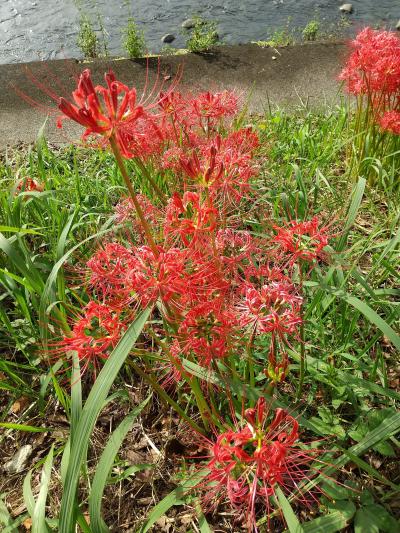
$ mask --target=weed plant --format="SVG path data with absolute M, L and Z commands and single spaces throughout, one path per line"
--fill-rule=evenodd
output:
M 189 31 L 190 35 L 186 42 L 186 47 L 190 52 L 199 53 L 204 52 L 208 50 L 219 43 L 219 38 L 217 30 L 217 26 L 214 21 L 206 20 L 200 17 L 195 17 L 195 26 Z
M 77 44 L 82 53 L 85 58 L 91 59 L 95 58 L 99 56 L 99 41 L 97 37 L 96 33 L 90 20 L 88 16 L 82 14 L 80 21 L 80 27 L 79 32 L 77 38 Z
M 122 30 L 123 36 L 123 47 L 126 51 L 129 58 L 135 58 L 144 56 L 146 52 L 146 45 L 144 33 L 138 26 L 134 18 L 129 16 L 127 26 Z

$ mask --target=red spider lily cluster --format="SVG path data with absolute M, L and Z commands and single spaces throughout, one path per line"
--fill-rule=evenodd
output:
M 95 367 L 108 356 L 136 312 L 151 305 L 160 325 L 152 331 L 151 337 L 159 349 L 155 355 L 158 362 L 151 370 L 166 390 L 194 387 L 195 377 L 190 370 L 190 364 L 223 376 L 238 372 L 244 363 L 246 378 L 251 381 L 255 366 L 265 386 L 276 386 L 287 376 L 289 361 L 287 348 L 300 341 L 300 329 L 303 323 L 303 279 L 326 254 L 325 248 L 330 238 L 329 230 L 316 217 L 307 221 L 291 220 L 279 225 L 267 220 L 268 235 L 257 235 L 242 221 L 251 217 L 255 194 L 251 187 L 258 174 L 258 135 L 252 127 L 239 127 L 240 95 L 230 91 L 186 96 L 174 90 L 158 93 L 157 97 L 138 101 L 134 90 L 117 81 L 112 73 L 106 75 L 106 87 L 93 85 L 88 69 L 81 76 L 71 103 L 61 99 L 59 107 L 65 116 L 85 126 L 84 139 L 95 138 L 98 146 L 111 146 L 125 180 L 126 170 L 123 159 L 133 159 L 146 185 L 155 186 L 154 175 L 162 190 L 154 186 L 154 195 L 136 194 L 128 181 L 130 196 L 122 199 L 115 208 L 115 219 L 124 229 L 102 244 L 86 262 L 85 269 L 89 301 L 59 344 L 59 351 L 76 351 L 84 368 Z M 213 457 L 208 464 L 211 490 L 205 495 L 205 505 L 220 501 L 224 493 L 232 506 L 246 512 L 253 528 L 257 508 L 263 501 L 268 510 L 276 483 L 289 492 L 297 489 L 300 481 L 307 478 L 314 453 L 299 446 L 298 422 L 284 411 L 278 409 L 271 423 L 263 399 L 255 407 L 246 411 L 247 426 L 242 430 L 222 432 L 211 446 Z M 216 423 L 208 403 L 208 388 L 199 386 L 195 391 L 205 430 Z
M 219 504 L 229 502 L 235 514 L 244 518 L 249 531 L 257 531 L 256 522 L 256 510 L 261 507 L 266 508 L 268 517 L 271 506 L 271 499 L 274 495 L 277 487 L 294 499 L 301 500 L 307 504 L 315 498 L 312 494 L 304 495 L 304 483 L 316 474 L 323 463 L 319 458 L 321 450 L 311 445 L 306 445 L 299 440 L 299 423 L 286 410 L 278 408 L 273 414 L 268 411 L 264 397 L 260 398 L 254 408 L 247 409 L 244 414 L 246 424 L 219 434 L 214 442 L 208 442 L 210 459 L 207 465 L 208 473 L 202 486 L 204 490 L 203 502 L 206 509 L 215 510 Z
M 400 131 L 400 37 L 393 32 L 372 29 L 368 27 L 359 33 L 351 43 L 352 52 L 345 66 L 340 75 L 340 79 L 346 82 L 348 92 L 359 97 L 365 96 L 367 100 L 366 104 L 370 107 L 375 120 L 382 129 L 398 135 Z

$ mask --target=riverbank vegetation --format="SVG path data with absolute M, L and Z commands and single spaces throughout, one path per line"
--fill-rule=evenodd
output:
M 348 530 L 393 532 L 398 530 L 400 482 L 398 434 L 400 430 L 399 314 L 399 115 L 400 71 L 394 71 L 400 60 L 399 37 L 369 29 L 353 42 L 354 53 L 341 74 L 347 88 L 359 98 L 356 111 L 344 103 L 316 112 L 302 105 L 292 113 L 270 108 L 263 116 L 248 115 L 246 96 L 231 91 L 181 95 L 175 82 L 139 102 L 136 93 L 107 74 L 104 88 L 93 87 L 88 69 L 82 73 L 73 101 L 60 100 L 60 113 L 86 127 L 85 146 L 51 147 L 41 135 L 35 147 L 10 150 L 1 155 L 0 314 L 1 461 L 0 518 L 6 531 L 122 531 L 331 532 Z

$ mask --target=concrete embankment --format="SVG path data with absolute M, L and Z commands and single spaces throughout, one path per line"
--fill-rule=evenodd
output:
M 201 90 L 237 89 L 249 95 L 249 108 L 251 112 L 262 113 L 271 105 L 287 106 L 306 105 L 320 107 L 337 99 L 339 87 L 337 78 L 347 50 L 343 43 L 311 43 L 281 48 L 262 48 L 256 45 L 222 46 L 207 54 L 190 54 L 157 58 L 130 60 L 98 60 L 89 63 L 72 60 L 61 60 L 23 64 L 0 65 L 0 148 L 19 143 L 33 143 L 50 110 L 50 116 L 46 128 L 47 138 L 52 142 L 62 142 L 75 137 L 80 131 L 69 125 L 61 131 L 55 128 L 56 102 L 46 95 L 46 91 L 51 91 L 56 95 L 67 97 L 75 87 L 77 75 L 85 68 L 90 68 L 96 83 L 102 83 L 104 72 L 112 68 L 120 80 L 131 86 L 137 86 L 139 93 L 143 89 L 147 71 L 149 76 L 148 91 L 159 74 L 159 79 L 174 79 L 179 68 L 184 67 L 178 90 L 194 92 Z

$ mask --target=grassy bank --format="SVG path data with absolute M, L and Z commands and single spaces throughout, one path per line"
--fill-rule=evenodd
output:
M 304 286 L 305 309 L 304 338 L 306 365 L 303 394 L 291 411 L 299 418 L 308 440 L 318 438 L 331 451 L 338 485 L 323 481 L 321 493 L 303 509 L 293 504 L 301 523 L 328 516 L 334 526 L 322 525 L 324 533 L 354 527 L 359 531 L 397 531 L 400 473 L 398 464 L 400 417 L 396 409 L 399 399 L 398 323 L 399 313 L 399 217 L 400 193 L 396 185 L 399 169 L 395 164 L 385 175 L 379 174 L 372 188 L 362 176 L 351 176 L 346 157 L 353 140 L 346 106 L 317 113 L 302 108 L 290 114 L 275 109 L 263 117 L 246 117 L 260 136 L 257 177 L 252 180 L 253 200 L 243 210 L 245 217 L 239 224 L 260 238 L 266 230 L 265 220 L 305 219 L 316 216 L 331 228 L 334 235 L 327 264 L 317 263 Z M 24 444 L 32 446 L 31 456 L 20 472 L 1 474 L 0 491 L 10 517 L 2 519 L 28 530 L 33 510 L 48 517 L 46 527 L 56 531 L 64 476 L 61 458 L 66 447 L 74 414 L 74 402 L 68 380 L 69 371 L 53 351 L 53 334 L 61 322 L 67 324 L 85 299 L 84 264 L 105 236 L 123 235 L 126 228 L 116 225 L 114 208 L 125 189 L 111 154 L 74 147 L 53 148 L 40 138 L 36 146 L 10 150 L 2 154 L 0 165 L 1 192 L 0 319 L 1 456 L 6 463 Z M 154 506 L 171 492 L 191 468 L 187 460 L 191 448 L 183 422 L 154 395 L 136 420 L 120 451 L 113 454 L 102 510 L 104 520 L 115 531 L 138 531 Z M 149 348 L 149 338 L 137 345 L 118 374 L 91 437 L 89 454 L 82 470 L 82 479 L 91 481 L 106 440 L 133 406 L 148 398 L 149 388 L 142 378 L 153 358 L 138 362 L 138 353 Z M 153 531 L 207 531 L 214 526 L 218 531 L 239 531 L 229 512 L 203 515 L 194 497 L 184 491 L 175 495 L 155 516 Z M 292 405 L 298 386 L 300 363 L 299 346 L 294 341 L 288 378 L 277 396 L 278 405 Z M 79 523 L 82 531 L 98 531 L 87 524 L 88 500 L 94 486 L 89 482 L 81 485 L 79 496 Z M 16 191 L 18 180 L 27 176 L 43 184 L 44 190 L 32 192 Z M 136 189 L 146 193 L 143 176 L 131 161 L 127 163 Z M 278 515 L 268 524 L 261 518 L 260 531 L 280 531 L 284 529 Z M 86 398 L 93 384 L 93 376 L 86 372 L 82 378 L 82 395 Z M 260 358 L 265 346 L 261 343 L 255 346 L 255 359 Z M 40 476 L 45 460 L 51 477 Z M 303 531 L 322 531 L 315 522 Z

